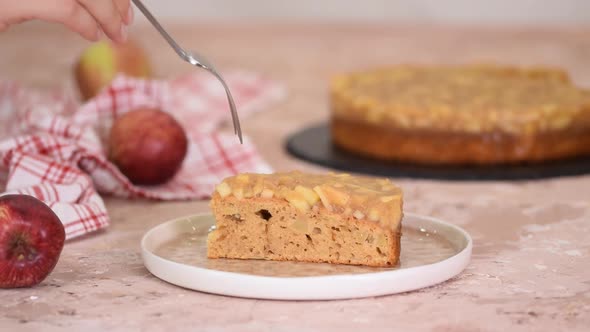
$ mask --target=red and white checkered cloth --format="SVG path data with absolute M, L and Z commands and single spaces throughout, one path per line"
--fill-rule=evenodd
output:
M 43 94 L 22 88 L 11 82 L 0 82 L 0 192 L 28 194 L 37 197 L 49 205 L 64 223 L 68 240 L 108 226 L 109 217 L 100 194 L 131 198 L 146 198 L 160 200 L 204 199 L 210 196 L 216 184 L 226 177 L 241 172 L 271 172 L 270 168 L 260 156 L 246 136 L 242 146 L 234 134 L 222 134 L 214 131 L 230 117 L 224 90 L 214 77 L 201 72 L 167 82 L 138 80 L 122 76 L 116 78 L 111 85 L 89 102 L 80 106 L 63 93 Z M 104 140 L 114 118 L 118 115 L 142 107 L 154 107 L 172 113 L 186 129 L 189 140 L 189 151 L 180 172 L 168 183 L 162 186 L 142 187 L 131 184 L 105 156 Z M 280 84 L 247 72 L 232 72 L 225 76 L 233 94 L 242 119 L 283 96 L 285 91 Z

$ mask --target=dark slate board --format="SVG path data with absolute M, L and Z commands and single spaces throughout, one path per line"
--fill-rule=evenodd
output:
M 400 178 L 410 178 L 448 180 L 530 180 L 556 177 L 581 175 L 590 173 L 590 157 L 543 163 L 515 165 L 481 166 L 426 166 L 394 162 L 386 162 L 360 157 L 347 152 L 332 145 L 328 124 L 321 124 L 302 130 L 289 137 L 286 143 L 286 148 L 289 153 L 298 158 L 309 162 L 338 170 L 380 176 Z

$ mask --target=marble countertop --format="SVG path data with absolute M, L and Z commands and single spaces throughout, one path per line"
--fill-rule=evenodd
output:
M 153 202 L 106 199 L 113 225 L 108 230 L 68 243 L 55 270 L 40 286 L 30 289 L 0 291 L 0 330 L 11 331 L 125 331 L 129 330 L 284 331 L 323 330 L 327 331 L 388 330 L 461 331 L 587 331 L 590 321 L 590 176 L 527 182 L 446 182 L 415 180 L 399 180 L 406 193 L 405 210 L 438 217 L 461 226 L 473 236 L 475 243 L 472 262 L 461 276 L 437 286 L 405 294 L 357 300 L 314 302 L 262 301 L 224 297 L 189 291 L 167 284 L 154 277 L 143 267 L 138 243 L 144 232 L 165 220 L 183 215 L 207 211 L 207 202 Z M 574 81 L 590 87 L 590 27 L 530 28 L 496 28 L 366 25 L 269 25 L 196 24 L 171 26 L 174 35 L 191 49 L 198 49 L 222 68 L 243 68 L 257 71 L 287 83 L 289 93 L 287 99 L 273 108 L 244 120 L 243 129 L 259 146 L 260 151 L 277 170 L 300 169 L 316 171 L 321 169 L 288 157 L 283 150 L 283 138 L 307 125 L 328 119 L 326 81 L 332 74 L 376 64 L 493 61 L 525 65 L 540 64 L 560 66 L 570 71 Z M 17 27 L 0 35 L 0 76 L 41 88 L 72 85 L 71 65 L 86 43 L 58 27 L 33 23 Z M 148 48 L 158 76 L 167 77 L 189 70 L 149 27 L 139 26 L 131 33 Z

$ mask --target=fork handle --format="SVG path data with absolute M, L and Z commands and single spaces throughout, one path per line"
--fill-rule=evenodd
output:
M 131 0 L 135 5 L 143 14 L 150 22 L 163 37 L 167 42 L 182 59 L 188 62 L 189 61 L 187 52 L 173 39 L 161 25 L 158 21 L 151 13 L 143 3 L 139 0 Z

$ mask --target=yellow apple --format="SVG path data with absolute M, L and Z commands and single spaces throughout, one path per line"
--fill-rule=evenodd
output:
M 129 41 L 121 44 L 116 44 L 109 41 L 100 41 L 85 49 L 75 66 L 75 79 L 83 100 L 87 100 L 93 97 L 109 84 L 118 73 L 122 73 L 129 76 L 141 78 L 149 78 L 151 75 L 151 68 L 147 56 L 144 51 L 138 44 L 133 41 Z

